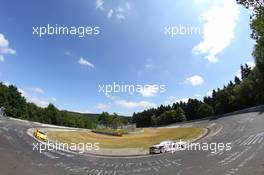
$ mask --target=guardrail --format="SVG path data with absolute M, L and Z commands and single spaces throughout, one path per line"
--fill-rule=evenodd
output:
M 210 117 L 208 118 L 213 120 L 215 119 L 222 118 L 220 117 L 225 117 L 230 115 L 234 115 L 246 113 L 255 112 L 264 112 L 264 105 L 260 105 L 260 106 L 253 107 L 240 110 L 224 114 L 216 116 Z
M 187 121 L 178 123 L 173 123 L 169 125 L 165 125 L 168 126 L 169 126 L 177 124 L 186 124 L 196 122 L 207 120 L 213 120 L 218 119 L 222 117 L 226 117 L 227 116 L 240 114 L 252 112 L 264 112 L 264 105 L 260 105 L 258 106 L 252 107 L 232 112 L 219 115 L 211 116 L 203 118 L 192 120 Z
M 6 117 L 6 115 L 4 111 L 5 109 L 6 108 L 2 107 L 0 109 L 0 118 L 2 118 Z

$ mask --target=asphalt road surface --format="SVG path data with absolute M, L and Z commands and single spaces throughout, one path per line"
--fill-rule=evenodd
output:
M 35 139 L 26 134 L 27 128 L 37 127 L 41 127 L 40 124 L 29 122 L 19 121 L 8 119 L 0 119 L 0 175 L 81 175 L 85 174 L 90 175 L 126 175 L 135 174 L 139 175 L 143 174 L 182 175 L 232 175 L 236 174 L 243 175 L 264 175 L 264 113 L 260 112 L 253 112 L 225 117 L 214 120 L 207 120 L 179 125 L 174 125 L 169 127 L 177 127 L 181 126 L 186 127 L 191 126 L 206 127 L 210 128 L 210 132 L 198 142 L 203 143 L 231 143 L 232 149 L 229 151 L 219 151 L 213 154 L 209 151 L 199 150 L 194 150 L 178 151 L 174 153 L 167 153 L 159 155 L 151 155 L 139 157 L 121 158 L 98 157 L 84 154 L 78 154 L 62 151 L 46 151 L 40 154 L 39 152 L 33 149 L 33 143 L 37 143 Z

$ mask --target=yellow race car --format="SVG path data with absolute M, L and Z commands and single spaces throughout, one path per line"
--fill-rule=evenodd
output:
M 43 141 L 47 142 L 48 138 L 47 140 L 47 135 L 39 130 L 40 129 L 36 129 L 33 134 L 35 137 L 36 138 Z

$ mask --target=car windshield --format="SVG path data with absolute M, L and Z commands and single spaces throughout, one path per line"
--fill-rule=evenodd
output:
M 39 132 L 40 134 L 44 135 L 46 134 L 40 131 Z
M 161 145 L 170 144 L 173 142 L 171 141 L 164 141 L 160 143 Z

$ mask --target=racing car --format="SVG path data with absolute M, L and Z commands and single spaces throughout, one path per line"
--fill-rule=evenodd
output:
M 176 142 L 169 140 L 165 141 L 163 141 L 158 144 L 154 145 L 152 145 L 149 149 L 149 153 L 152 154 L 158 154 L 168 152 L 172 152 L 176 151 L 180 149 L 184 149 L 186 147 L 186 143 L 188 143 L 183 141 Z
M 156 154 L 163 153 L 167 152 L 172 151 L 173 147 L 173 146 L 175 142 L 168 140 L 167 141 L 163 141 L 158 144 L 154 145 L 152 145 L 149 149 L 150 154 Z
M 40 129 L 36 129 L 33 134 L 36 138 L 45 142 L 47 142 L 48 138 L 47 140 L 47 135 L 39 130 Z

